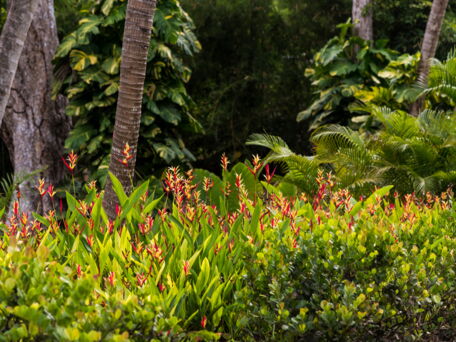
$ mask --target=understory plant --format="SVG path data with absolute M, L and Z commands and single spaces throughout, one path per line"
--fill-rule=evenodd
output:
M 21 212 L 21 199 L 15 200 L 11 215 L 0 223 L 0 341 L 35 340 L 76 341 L 279 340 L 389 340 L 398 336 L 403 341 L 431 337 L 454 336 L 455 282 L 455 215 L 452 192 L 447 192 L 422 199 L 410 194 L 405 197 L 391 196 L 391 186 L 378 189 L 364 199 L 356 200 L 347 189 L 336 190 L 334 178 L 321 172 L 317 174 L 315 195 L 284 196 L 271 180 L 271 174 L 257 185 L 257 197 L 248 193 L 242 174 L 236 177 L 238 208 L 221 207 L 219 198 L 213 203 L 209 191 L 192 173 L 183 174 L 175 167 L 164 176 L 164 197 L 151 195 L 148 181 L 139 185 L 130 196 L 126 195 L 115 177 L 111 177 L 119 202 L 116 219 L 109 220 L 102 206 L 103 193 L 98 191 L 94 182 L 86 184 L 86 198 L 77 199 L 69 193 L 65 194 L 66 200 L 44 215 Z M 55 198 L 52 189 L 39 194 Z M 255 165 L 245 164 L 246 168 L 255 171 Z M 50 189 L 44 185 L 38 189 Z
M 387 48 L 387 40 L 379 40 L 372 43 L 355 36 L 348 35 L 352 28 L 352 24 L 348 22 L 338 26 L 340 34 L 328 41 L 326 45 L 315 54 L 312 66 L 307 69 L 305 75 L 311 80 L 316 96 L 313 102 L 309 107 L 298 114 L 297 121 L 308 121 L 310 132 L 328 123 L 360 125 L 368 119 L 358 111 L 356 105 L 361 101 L 368 101 L 378 105 L 383 105 L 387 104 L 395 109 L 405 109 L 416 97 L 418 90 L 413 87 L 417 75 L 416 70 L 419 60 L 419 54 L 411 55 L 406 54 L 401 55 L 396 51 Z

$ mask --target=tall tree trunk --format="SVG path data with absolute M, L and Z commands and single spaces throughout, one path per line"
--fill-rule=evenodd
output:
M 140 124 L 144 82 L 145 78 L 148 51 L 150 43 L 153 21 L 156 5 L 156 0 L 128 0 L 122 48 L 119 97 L 118 97 L 109 171 L 119 179 L 128 194 L 131 190 L 131 184 L 134 174 Z M 103 205 L 109 217 L 115 218 L 115 207 L 118 200 L 112 188 L 111 182 L 108 177 Z M 123 152 L 126 144 L 130 145 L 132 158 L 128 159 Z
M 434 0 L 428 20 L 421 49 L 421 56 L 419 68 L 418 80 L 423 86 L 427 86 L 428 77 L 431 59 L 435 57 L 440 33 L 446 10 L 448 4 L 448 0 Z M 411 111 L 412 115 L 417 116 L 421 112 L 423 104 L 423 99 L 419 98 L 412 106 Z
M 9 7 L 6 20 L 0 38 L 0 127 L 2 122 L 9 97 L 14 78 L 27 35 L 30 26 L 36 9 L 38 4 L 39 0 L 14 0 Z
M 361 37 L 362 39 L 371 41 L 374 39 L 373 34 L 373 21 L 372 4 L 372 0 L 353 0 L 352 9 L 352 18 L 354 25 L 354 35 Z
M 28 33 L 13 84 L 0 134 L 8 148 L 16 177 L 22 177 L 36 170 L 46 168 L 40 174 L 21 184 L 19 188 L 21 193 L 20 205 L 22 210 L 28 212 L 35 211 L 43 202 L 44 210 L 48 210 L 51 206 L 48 195 L 42 202 L 35 188 L 37 182 L 37 178 L 41 176 L 48 182 L 57 185 L 62 179 L 64 175 L 63 165 L 60 159 L 63 153 L 63 145 L 70 128 L 70 119 L 64 114 L 65 100 L 62 96 L 55 101 L 51 99 L 51 91 L 53 67 L 51 63 L 58 44 L 56 25 L 54 14 L 53 0 L 40 0 Z

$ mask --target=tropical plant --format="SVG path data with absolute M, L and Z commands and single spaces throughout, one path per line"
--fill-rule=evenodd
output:
M 442 110 L 452 110 L 456 105 L 456 53 L 453 49 L 447 56 L 446 60 L 443 62 L 433 58 L 431 68 L 429 72 L 428 80 L 428 84 L 420 84 L 420 89 L 421 91 L 420 96 L 424 97 L 425 108 L 438 108 Z
M 310 124 L 309 130 L 313 130 L 327 123 L 334 123 L 349 124 L 351 118 L 356 115 L 348 110 L 349 105 L 356 101 L 354 94 L 363 89 L 368 89 L 372 86 L 387 86 L 387 82 L 380 77 L 378 73 L 386 67 L 392 61 L 398 58 L 398 53 L 387 48 L 385 40 L 378 40 L 372 44 L 358 37 L 349 35 L 353 25 L 349 22 L 338 25 L 340 32 L 339 36 L 332 38 L 314 57 L 313 67 L 306 69 L 305 75 L 311 79 L 317 97 L 307 109 L 298 114 L 297 121 L 307 120 Z
M 106 174 L 114 122 L 115 106 L 119 85 L 120 49 L 127 2 L 120 0 L 105 0 L 92 7 L 89 11 L 85 11 L 77 29 L 63 40 L 56 54 L 56 71 L 59 81 L 56 85 L 55 93 L 60 89 L 65 93 L 69 100 L 66 113 L 74 118 L 75 124 L 65 146 L 81 155 L 80 164 L 99 177 Z M 140 166 L 137 170 L 140 174 L 149 175 L 171 161 L 191 161 L 194 157 L 186 148 L 182 137 L 188 132 L 194 132 L 201 128 L 189 111 L 191 100 L 187 94 L 184 84 L 189 80 L 190 70 L 183 61 L 183 56 L 191 55 L 199 50 L 200 46 L 193 32 L 193 23 L 177 0 L 166 0 L 158 3 L 154 21 L 151 44 L 149 51 L 142 112 L 139 150 L 135 152 Z
M 361 133 L 345 127 L 333 125 L 322 128 L 314 133 L 311 139 L 316 146 L 317 157 L 320 162 L 331 164 L 343 186 L 361 189 L 365 186 L 393 184 L 399 193 L 415 192 L 423 196 L 427 192 L 440 192 L 456 184 L 456 121 L 455 116 L 444 112 L 423 111 L 417 119 L 402 111 L 393 111 L 384 107 L 369 106 L 368 110 L 372 116 L 382 124 L 382 129 L 376 134 Z
M 25 175 L 14 175 L 11 173 L 6 174 L 3 178 L 0 178 L 0 210 L 4 209 L 6 211 L 10 206 L 16 194 L 20 199 L 21 194 L 15 193 L 15 191 L 19 191 L 19 186 L 25 182 L 33 178 L 37 175 L 41 173 L 44 169 L 40 169 Z M 44 208 L 36 208 L 41 210 Z M 0 220 L 2 216 L 0 213 Z
M 288 341 L 320 339 L 326 341 L 418 340 L 420 336 L 453 337 L 456 326 L 454 311 L 456 307 L 454 264 L 455 260 L 454 200 L 450 192 L 420 200 L 414 195 L 388 200 L 391 185 L 377 190 L 358 202 L 347 189 L 335 191 L 332 176 L 320 174 L 316 181 L 319 190 L 315 196 L 285 197 L 271 184 L 268 196 L 252 201 L 241 193 L 238 198 L 240 210 L 223 213 L 202 199 L 194 179 L 173 169 L 165 187 L 169 187 L 170 201 L 148 194 L 149 182 L 142 183 L 127 197 L 118 179 L 110 176 L 120 204 L 114 221 L 108 218 L 102 206 L 103 195 L 92 183 L 86 184 L 86 197 L 78 199 L 67 193 L 64 205 L 43 215 L 22 213 L 17 201 L 8 218 L 0 222 L 0 340 L 91 341 L 200 341 L 229 340 L 252 341 Z M 53 196 L 53 192 L 45 192 L 44 196 Z
M 378 106 L 387 106 L 393 109 L 408 110 L 410 103 L 412 103 L 420 93 L 420 89 L 416 85 L 417 69 L 421 54 L 417 53 L 413 55 L 407 54 L 400 55 L 395 59 L 388 63 L 386 67 L 378 72 L 378 77 L 381 81 L 381 84 L 360 88 L 353 94 L 357 101 L 349 105 L 348 109 L 354 112 L 358 112 L 359 101 L 366 104 L 374 104 Z M 362 121 L 363 117 L 356 117 L 352 119 L 356 122 Z
M 248 143 L 270 148 L 272 157 L 286 163 L 297 163 L 303 170 L 296 167 L 285 177 L 286 181 L 296 183 L 301 179 L 307 180 L 309 172 L 316 172 L 318 165 L 328 166 L 334 171 L 340 185 L 360 194 L 375 186 L 382 186 L 393 184 L 397 192 L 404 193 L 415 192 L 422 195 L 428 192 L 438 193 L 456 184 L 456 119 L 454 114 L 425 110 L 417 119 L 403 111 L 370 105 L 363 109 L 383 126 L 377 133 L 359 132 L 340 125 L 329 125 L 316 130 L 310 139 L 315 146 L 316 155 L 312 157 L 299 156 L 290 151 L 282 139 L 255 134 Z M 308 187 L 301 186 L 300 190 L 308 190 Z
M 314 194 L 318 188 L 317 184 L 313 181 L 316 179 L 319 169 L 319 162 L 313 157 L 302 156 L 293 152 L 282 138 L 265 134 L 252 134 L 249 138 L 246 144 L 269 148 L 270 152 L 263 160 L 265 164 L 270 162 L 282 164 L 282 166 L 285 176 L 281 177 L 276 176 L 274 180 L 279 181 L 279 188 L 283 188 L 288 184 L 293 186 L 300 190 L 310 194 Z

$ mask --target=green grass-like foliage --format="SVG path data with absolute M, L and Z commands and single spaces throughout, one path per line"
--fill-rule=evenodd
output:
M 102 207 L 102 195 L 92 183 L 86 186 L 87 195 L 83 200 L 66 193 L 66 210 L 58 209 L 43 215 L 20 213 L 20 201 L 13 206 L 12 216 L 0 223 L 3 234 L 0 239 L 0 341 L 113 341 L 310 340 L 387 340 L 399 336 L 405 341 L 427 336 L 439 337 L 454 336 L 455 284 L 456 217 L 450 192 L 420 200 L 410 195 L 402 199 L 387 196 L 392 186 L 379 189 L 364 200 L 356 201 L 347 190 L 335 190 L 333 179 L 320 173 L 315 181 L 318 189 L 315 196 L 284 197 L 274 185 L 261 181 L 257 190 L 262 196 L 250 197 L 240 176 L 237 180 L 239 210 L 222 212 L 212 205 L 210 197 L 204 201 L 195 176 L 183 176 L 177 169 L 171 169 L 165 178 L 166 198 L 149 196 L 147 182 L 140 185 L 128 197 L 113 176 L 113 186 L 120 200 L 117 219 L 109 221 Z

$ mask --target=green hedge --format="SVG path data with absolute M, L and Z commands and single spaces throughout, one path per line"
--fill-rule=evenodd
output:
M 191 174 L 184 177 L 175 170 L 166 176 L 167 198 L 148 196 L 149 183 L 142 184 L 128 197 L 113 178 L 120 201 L 119 214 L 115 221 L 109 221 L 101 206 L 102 196 L 93 185 L 86 187 L 87 198 L 78 200 L 67 192 L 67 211 L 56 210 L 44 216 L 21 214 L 19 208 L 0 224 L 3 234 L 0 241 L 0 341 L 147 341 L 274 340 L 339 341 L 446 340 L 456 336 L 456 323 L 453 313 L 456 305 L 455 280 L 456 215 L 450 193 L 419 199 L 411 195 L 401 199 L 388 195 L 391 187 L 381 188 L 367 198 L 357 201 L 345 190 L 333 191 L 331 179 L 319 175 L 318 184 L 319 190 L 315 198 L 285 197 L 273 186 L 264 182 L 255 185 L 253 194 L 246 190 L 241 176 L 231 187 L 237 189 L 239 209 L 229 212 L 217 198 L 218 207 L 202 202 L 205 189 Z

